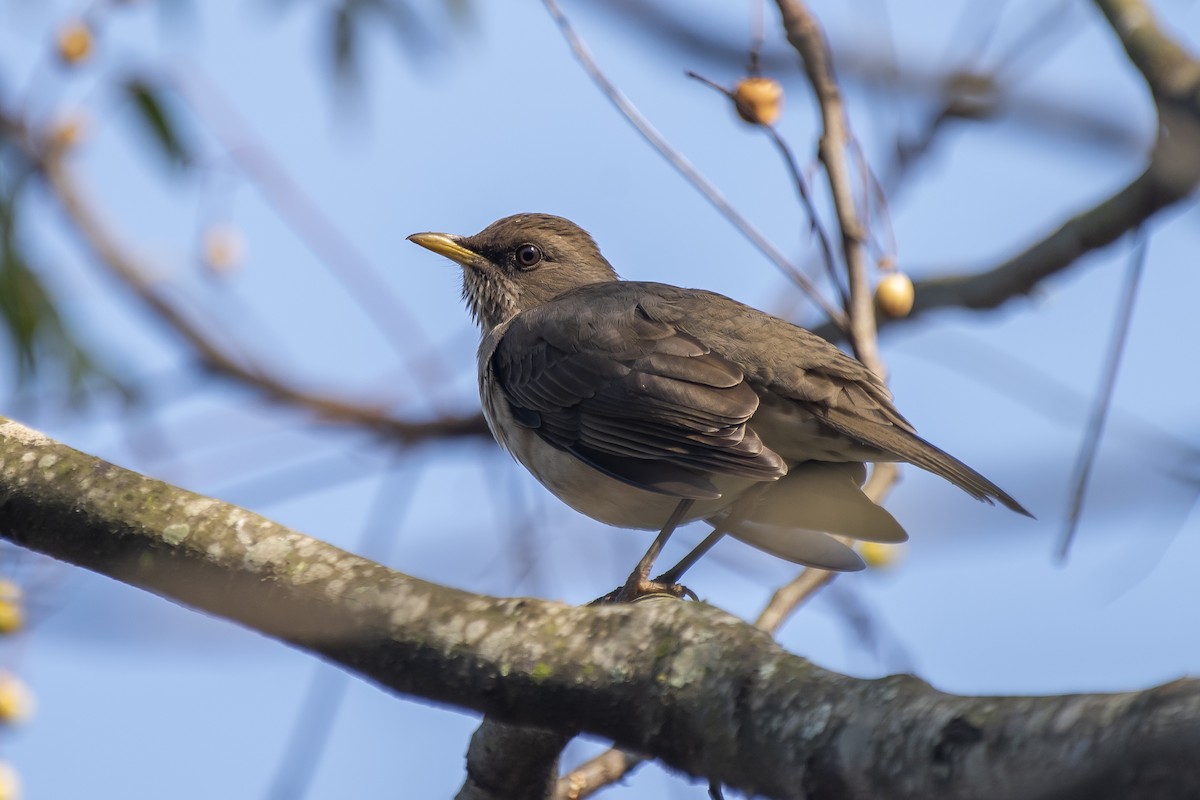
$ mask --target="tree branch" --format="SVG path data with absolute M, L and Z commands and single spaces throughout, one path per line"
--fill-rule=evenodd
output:
M 455 800 L 514 800 L 521 798 L 544 800 L 553 796 L 558 786 L 557 778 L 559 757 L 563 749 L 574 736 L 573 732 L 552 731 L 508 725 L 487 717 L 473 734 L 467 755 L 467 777 Z
M 67 163 L 67 154 L 54 145 L 52 137 L 42 136 L 26 128 L 21 120 L 6 115 L 0 108 L 0 130 L 8 133 L 46 184 L 51 196 L 59 203 L 71 225 L 89 251 L 122 283 L 131 289 L 153 314 L 175 332 L 196 354 L 205 368 L 258 390 L 275 401 L 305 409 L 323 421 L 353 425 L 374 431 L 408 445 L 432 439 L 467 438 L 491 438 L 482 414 L 450 415 L 423 421 L 400 419 L 387 412 L 385 403 L 366 404 L 302 389 L 267 369 L 236 356 L 217 343 L 201 325 L 168 298 L 135 256 L 119 241 L 94 204 L 90 203 Z
M 1200 791 L 1200 681 L 1181 681 L 1136 693 L 1053 697 L 971 698 L 944 694 L 909 676 L 863 681 L 831 673 L 785 651 L 763 633 L 709 606 L 668 600 L 620 606 L 575 608 L 540 600 L 489 598 L 410 578 L 302 535 L 247 511 L 133 473 L 63 446 L 14 422 L 0 422 L 0 535 L 23 545 L 243 624 L 332 661 L 396 692 L 471 709 L 507 723 L 560 731 L 583 730 L 652 756 L 679 770 L 768 797 L 921 798 L 1184 797 Z
M 1084 255 L 1109 245 L 1143 223 L 1158 212 L 1187 197 L 1194 189 L 1200 173 L 1191 179 L 1178 172 L 1171 179 L 1163 175 L 1163 164 L 1153 158 L 1150 166 L 1135 180 L 1099 205 L 1069 219 L 1049 236 L 990 270 L 972 275 L 956 275 L 917 281 L 912 318 L 939 308 L 956 307 L 975 309 L 993 309 L 1018 296 L 1028 295 L 1044 280 L 1072 265 Z M 881 326 L 893 320 L 880 319 Z
M 588 75 L 601 91 L 647 142 L 737 229 L 788 277 L 799 286 L 808 298 L 828 316 L 832 325 L 844 327 L 846 321 L 842 312 L 828 301 L 808 276 L 801 271 L 740 213 L 732 205 L 716 187 L 712 184 L 680 153 L 663 137 L 632 103 L 605 75 L 554 0 L 543 0 L 544 5 L 566 39 L 573 53 Z
M 876 321 L 880 327 L 908 321 L 939 308 L 991 309 L 1032 292 L 1042 281 L 1074 265 L 1082 256 L 1106 246 L 1139 227 L 1161 211 L 1189 198 L 1200 183 L 1200 62 L 1169 37 L 1158 26 L 1148 6 L 1140 0 L 1095 0 L 1146 82 L 1157 105 L 1159 134 L 1146 168 L 1136 179 L 1091 209 L 1073 216 L 1049 235 L 991 269 L 973 274 L 957 274 L 915 282 L 915 304 L 909 316 L 900 319 L 881 317 Z M 833 340 L 842 332 L 826 324 L 816 331 Z
M 881 377 L 886 377 L 886 370 L 879 356 L 873 302 L 864 246 L 867 240 L 867 225 L 859 216 L 852 186 L 847 150 L 854 144 L 834 71 L 828 42 L 817 20 L 801 0 L 776 0 L 788 40 L 800 55 L 821 112 L 823 128 L 818 147 L 819 157 L 825 168 L 841 235 L 842 251 L 847 273 L 850 300 L 847 310 L 850 340 L 856 357 Z M 860 163 L 860 168 L 866 173 L 869 167 Z

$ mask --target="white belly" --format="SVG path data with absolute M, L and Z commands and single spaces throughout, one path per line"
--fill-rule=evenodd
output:
M 679 502 L 680 498 L 642 490 L 615 479 L 587 465 L 570 454 L 550 446 L 533 431 L 518 426 L 510 419 L 501 419 L 507 410 L 498 412 L 484 411 L 496 439 L 549 490 L 574 509 L 598 521 L 620 527 L 659 530 Z M 746 488 L 755 482 L 747 480 L 715 478 L 714 482 L 723 495 L 720 499 L 696 501 L 685 521 L 706 518 L 725 508 Z

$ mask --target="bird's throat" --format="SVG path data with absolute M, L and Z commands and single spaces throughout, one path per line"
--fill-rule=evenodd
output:
M 463 270 L 462 296 L 468 307 L 473 318 L 485 334 L 517 314 L 519 310 L 518 303 L 519 291 L 512 281 L 499 274 L 466 266 Z

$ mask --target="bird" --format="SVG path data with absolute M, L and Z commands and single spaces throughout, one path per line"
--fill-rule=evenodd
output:
M 547 489 L 578 512 L 613 526 L 659 531 L 657 538 L 614 598 L 624 600 L 667 590 L 679 596 L 678 578 L 724 534 L 789 561 L 830 570 L 860 570 L 864 563 L 844 539 L 900 543 L 908 535 L 896 519 L 862 492 L 868 462 L 908 462 L 948 480 L 975 498 L 1031 516 L 1014 498 L 972 468 L 920 437 L 896 408 L 884 382 L 862 363 L 811 331 L 722 295 L 660 283 L 622 280 L 589 234 L 570 220 L 549 214 L 527 213 L 504 217 L 471 236 L 432 232 L 414 233 L 407 239 L 460 265 L 463 299 L 482 333 L 476 361 L 482 410 L 494 438 Z M 655 580 L 649 578 L 654 562 L 677 525 L 705 519 L 714 531 L 689 557 Z

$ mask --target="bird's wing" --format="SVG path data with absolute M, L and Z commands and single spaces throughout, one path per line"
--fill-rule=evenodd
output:
M 616 283 L 588 287 L 588 292 L 573 292 L 515 317 L 491 354 L 491 368 L 496 388 L 503 394 L 517 423 L 536 432 L 545 442 L 571 453 L 602 472 L 634 486 L 656 492 L 699 499 L 719 497 L 711 476 L 734 476 L 760 481 L 777 479 L 788 471 L 785 464 L 746 424 L 760 404 L 741 369 L 677 327 L 651 318 L 627 285 Z
M 1022 515 L 1029 513 L 1007 493 L 965 464 L 921 438 L 893 404 L 889 390 L 868 368 L 815 334 L 720 295 L 654 284 L 640 285 L 651 317 L 675 325 L 745 372 L 748 383 L 764 394 L 791 404 L 820 421 L 829 435 L 841 435 L 851 445 L 846 460 L 904 460 L 949 480 L 973 496 L 990 503 L 995 499 Z M 762 429 L 767 444 L 790 459 L 804 458 L 803 454 L 788 450 L 786 441 L 778 443 Z M 832 460 L 826 451 L 809 458 Z

